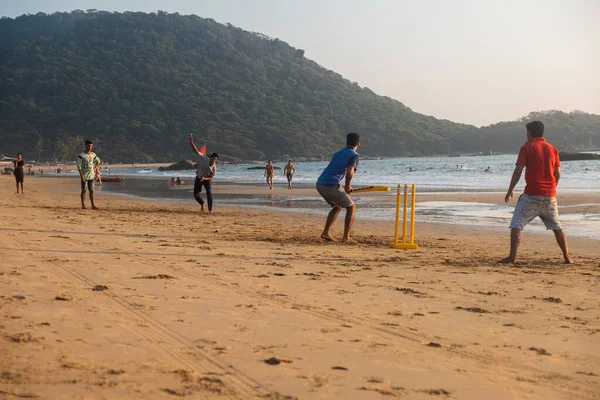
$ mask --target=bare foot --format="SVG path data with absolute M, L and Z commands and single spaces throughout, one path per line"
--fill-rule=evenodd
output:
M 204 209 L 204 204 L 201 204 L 201 210 L 203 213 Z
M 82 209 L 86 209 L 86 206 L 84 205 L 82 205 Z
M 95 206 L 92 206 L 92 209 L 94 210 L 98 210 L 100 209 Z
M 572 264 L 575 262 L 569 257 L 567 258 L 565 258 L 564 263 L 565 264 Z
M 349 237 L 348 238 L 344 238 L 343 241 L 344 243 L 349 244 L 359 244 L 359 242 Z
M 337 240 L 333 238 L 330 234 L 323 234 L 322 233 L 321 238 L 327 241 L 336 242 L 337 242 Z
M 498 261 L 500 263 L 507 264 L 511 263 L 514 264 L 516 260 L 511 258 L 512 257 L 507 257 Z

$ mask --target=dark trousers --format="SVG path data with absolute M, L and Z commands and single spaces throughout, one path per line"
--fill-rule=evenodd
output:
M 212 212 L 213 200 L 211 185 L 211 181 L 202 181 L 200 178 L 196 177 L 194 185 L 194 197 L 199 204 L 202 205 L 205 203 L 200 193 L 201 193 L 203 187 L 205 187 L 208 206 L 208 210 Z

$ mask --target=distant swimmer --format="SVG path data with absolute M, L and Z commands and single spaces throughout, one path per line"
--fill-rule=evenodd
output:
M 291 186 L 292 180 L 296 170 L 294 165 L 293 164 L 291 159 L 290 159 L 284 168 L 283 172 L 287 179 L 288 183 L 288 189 L 291 189 Z
M 99 209 L 95 206 L 94 197 L 94 184 L 96 175 L 100 169 L 101 161 L 96 154 L 92 152 L 93 142 L 86 140 L 85 143 L 85 150 L 78 155 L 76 163 L 81 180 L 81 199 L 82 209 L 86 209 L 85 202 L 85 195 L 87 189 L 88 191 L 92 209 L 96 210 Z
M 409 167 L 409 172 L 413 172 L 413 171 L 412 167 Z
M 201 210 L 204 211 L 204 205 L 205 203 L 201 195 L 202 188 L 205 187 L 208 206 L 208 211 L 212 213 L 213 206 L 212 185 L 211 187 L 212 181 L 216 173 L 218 157 L 218 153 L 212 153 L 210 158 L 200 152 L 195 145 L 193 140 L 192 134 L 189 135 L 189 141 L 193 152 L 199 156 L 199 159 L 197 165 L 196 177 L 194 185 L 194 197 L 201 206 Z
M 515 263 L 520 242 L 520 235 L 523 228 L 536 217 L 540 217 L 547 230 L 553 230 L 557 242 L 563 254 L 565 264 L 573 263 L 568 251 L 567 239 L 560 224 L 556 194 L 556 189 L 560 176 L 560 161 L 557 149 L 546 141 L 543 137 L 544 131 L 544 124 L 539 121 L 532 121 L 526 125 L 528 141 L 521 147 L 509 187 L 505 197 L 505 202 L 509 202 L 513 195 L 513 191 L 521 177 L 523 169 L 526 169 L 525 176 L 526 186 L 523 194 L 519 197 L 510 225 L 511 230 L 510 251 L 509 256 L 499 261 L 503 263 Z
M 491 172 L 491 167 L 489 166 L 485 169 L 484 173 L 485 171 L 486 173 Z
M 274 167 L 271 160 L 270 159 L 265 167 L 264 177 L 265 176 L 266 177 L 266 181 L 269 186 L 270 190 L 274 190 L 273 189 Z
M 352 190 L 351 183 L 354 173 L 358 166 L 360 156 L 356 151 L 360 145 L 360 136 L 356 133 L 348 133 L 346 141 L 346 147 L 335 153 L 330 162 L 318 179 L 316 184 L 316 188 L 319 193 L 332 208 L 328 215 L 324 230 L 321 235 L 321 238 L 329 241 L 335 241 L 330 232 L 333 225 L 342 208 L 346 209 L 345 225 L 343 237 L 343 241 L 349 243 L 356 243 L 350 236 L 351 230 L 353 225 L 356 208 L 355 204 L 350 196 Z M 343 180 L 345 180 L 344 187 L 340 186 Z

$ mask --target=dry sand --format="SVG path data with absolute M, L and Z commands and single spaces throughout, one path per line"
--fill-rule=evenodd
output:
M 394 222 L 357 221 L 354 237 L 364 244 L 353 246 L 320 242 L 323 219 L 301 214 L 219 208 L 217 199 L 215 214 L 200 213 L 197 206 L 126 199 L 98 191 L 98 211 L 79 209 L 78 180 L 26 177 L 26 195 L 15 196 L 12 176 L 0 178 L 0 398 L 30 398 L 130 398 L 347 399 L 597 399 L 600 395 L 600 264 L 597 241 L 570 240 L 575 266 L 564 266 L 552 235 L 524 234 L 519 265 L 499 265 L 495 261 L 507 254 L 508 232 L 417 223 L 418 251 L 400 251 L 387 248 Z

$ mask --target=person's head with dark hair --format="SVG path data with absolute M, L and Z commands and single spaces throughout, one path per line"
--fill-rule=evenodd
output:
M 89 140 L 86 140 L 85 143 L 85 153 L 89 153 L 92 150 L 93 146 L 93 142 Z
M 21 159 L 22 158 L 22 154 L 21 153 L 17 153 L 16 156 L 17 159 Z
M 360 144 L 360 135 L 357 133 L 349 133 L 347 136 L 346 142 L 346 146 L 349 147 L 354 148 L 359 146 Z
M 526 126 L 527 132 L 529 137 L 534 138 L 538 138 L 543 137 L 544 133 L 544 126 L 542 122 L 538 121 L 533 121 L 526 124 Z
M 219 158 L 218 153 L 214 152 L 210 155 L 210 164 L 211 166 L 215 164 Z

